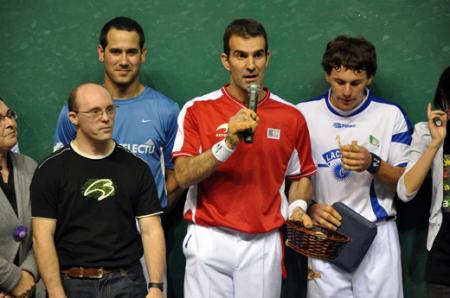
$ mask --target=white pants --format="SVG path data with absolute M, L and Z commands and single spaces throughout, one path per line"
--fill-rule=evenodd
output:
M 186 267 L 184 285 L 184 298 L 214 298 L 219 297 L 234 298 L 279 298 L 281 291 L 281 263 L 282 253 L 281 240 L 279 230 L 266 233 L 254 234 L 243 233 L 227 229 L 208 227 L 190 224 L 183 242 L 183 251 L 186 258 Z
M 397 229 L 395 221 L 391 221 L 379 225 L 377 235 L 374 240 L 358 268 L 352 273 L 348 273 L 327 262 L 317 259 L 310 258 L 309 261 L 312 266 L 313 271 L 320 273 L 321 277 L 316 278 L 308 281 L 308 287 L 307 298 L 402 298 L 403 296 L 402 277 L 400 247 Z

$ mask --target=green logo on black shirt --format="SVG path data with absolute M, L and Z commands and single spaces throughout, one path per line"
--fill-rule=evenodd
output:
M 100 201 L 107 198 L 115 195 L 115 187 L 111 179 L 89 179 L 85 184 L 82 189 L 83 196 L 90 198 L 94 198 Z

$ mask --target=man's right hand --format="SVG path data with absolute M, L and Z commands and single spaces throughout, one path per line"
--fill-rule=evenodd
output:
M 294 221 L 301 222 L 305 228 L 309 228 L 308 229 L 313 227 L 313 223 L 309 215 L 301 208 L 296 208 L 293 213 L 289 218 L 289 220 Z
M 244 132 L 249 129 L 254 131 L 258 124 L 259 119 L 256 113 L 252 110 L 244 108 L 237 113 L 229 119 L 228 125 L 228 129 L 226 141 L 229 148 L 234 149 L 240 141 L 242 141 L 244 137 Z
M 309 207 L 308 211 L 313 221 L 314 225 L 322 226 L 323 227 L 334 231 L 341 225 L 341 221 L 342 217 L 340 215 L 332 206 L 325 204 L 316 203 Z

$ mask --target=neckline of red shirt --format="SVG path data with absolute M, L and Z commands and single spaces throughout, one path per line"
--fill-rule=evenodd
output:
M 230 84 L 225 84 L 221 89 L 222 93 L 229 99 L 233 102 L 239 105 L 240 107 L 247 108 L 247 107 L 238 100 L 229 92 L 227 88 L 229 85 Z M 261 105 L 270 98 L 270 91 L 267 87 L 263 87 L 263 90 L 267 92 L 266 93 L 263 99 L 259 101 L 258 102 L 257 106 L 259 107 Z

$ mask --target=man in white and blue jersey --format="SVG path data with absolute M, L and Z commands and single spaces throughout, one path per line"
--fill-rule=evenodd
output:
M 104 64 L 104 86 L 113 97 L 117 110 L 113 135 L 115 141 L 146 161 L 152 171 L 157 187 L 159 200 L 163 209 L 171 205 L 168 201 L 174 201 L 179 192 L 173 173 L 174 166 L 172 162 L 171 153 L 177 129 L 177 118 L 179 111 L 178 105 L 166 96 L 151 88 L 142 84 L 139 78 L 141 64 L 145 63 L 147 51 L 145 44 L 145 36 L 142 28 L 135 20 L 125 17 L 116 17 L 105 24 L 100 33 L 98 52 L 99 61 Z M 70 143 L 75 137 L 76 131 L 67 116 L 68 110 L 66 104 L 62 109 L 57 124 L 55 138 L 55 150 Z
M 375 47 L 366 39 L 339 36 L 327 44 L 322 63 L 326 80 L 330 85 L 329 91 L 313 100 L 299 104 L 298 108 L 306 118 L 310 132 L 312 150 L 318 170 L 313 180 L 314 190 L 314 200 L 318 203 L 310 206 L 309 212 L 315 224 L 335 230 L 340 224 L 341 217 L 331 205 L 336 202 L 342 202 L 369 220 L 378 224 L 378 233 L 358 268 L 352 273 L 348 273 L 325 261 L 311 258 L 310 263 L 316 277 L 308 281 L 308 297 L 385 297 L 394 298 L 403 297 L 400 249 L 397 229 L 395 221 L 396 210 L 393 202 L 397 182 L 403 172 L 408 159 L 409 147 L 411 140 L 412 126 L 401 108 L 381 98 L 374 96 L 368 88 L 374 78 L 377 68 Z

